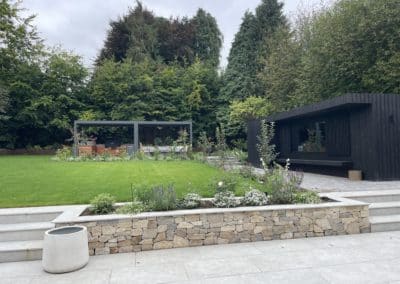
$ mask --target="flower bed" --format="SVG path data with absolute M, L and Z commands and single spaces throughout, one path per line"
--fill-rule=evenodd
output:
M 322 197 L 331 199 L 333 201 L 316 204 L 278 205 L 247 207 L 198 209 L 143 213 L 135 215 L 120 215 L 114 214 L 108 215 L 80 216 L 87 208 L 73 214 L 67 212 L 63 214 L 54 221 L 56 226 L 75 225 L 82 225 L 88 227 L 90 255 L 108 254 L 147 250 L 244 242 L 283 239 L 362 233 L 371 231 L 368 216 L 368 204 L 327 194 Z

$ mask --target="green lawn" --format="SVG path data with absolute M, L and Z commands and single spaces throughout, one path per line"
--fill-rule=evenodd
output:
M 50 156 L 0 156 L 0 207 L 38 206 L 43 205 L 78 204 L 87 203 L 97 194 L 106 192 L 115 196 L 119 202 L 129 200 L 131 183 L 138 187 L 142 187 L 161 184 L 174 184 L 178 195 L 181 196 L 185 193 L 194 189 L 203 196 L 210 196 L 214 193 L 210 186 L 211 181 L 222 174 L 222 170 L 194 161 L 149 161 L 151 160 L 120 162 L 62 162 L 52 161 Z M 248 187 L 249 181 L 240 177 L 240 188 Z

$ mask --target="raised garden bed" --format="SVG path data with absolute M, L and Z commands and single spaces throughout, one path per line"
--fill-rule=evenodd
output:
M 181 247 L 259 241 L 278 239 L 285 239 L 363 233 L 370 231 L 370 226 L 368 212 L 368 204 L 335 196 L 333 193 L 320 196 L 332 201 L 316 204 L 275 205 L 229 208 L 204 208 L 198 209 L 140 213 L 136 215 L 119 215 L 115 214 L 103 215 L 82 216 L 89 206 L 73 213 L 66 212 L 53 221 L 57 227 L 69 225 L 82 225 L 87 227 L 88 231 L 90 255 L 95 255 Z

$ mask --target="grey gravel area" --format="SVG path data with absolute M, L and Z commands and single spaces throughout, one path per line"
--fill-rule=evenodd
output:
M 99 256 L 91 257 L 88 265 L 83 269 L 70 273 L 53 275 L 47 273 L 42 270 L 40 261 L 6 263 L 0 264 L 1 283 L 109 283 L 184 283 L 188 284 L 201 283 L 246 283 L 364 283 L 400 283 L 400 232 L 377 233 L 302 239 L 283 240 L 249 243 L 185 248 Z

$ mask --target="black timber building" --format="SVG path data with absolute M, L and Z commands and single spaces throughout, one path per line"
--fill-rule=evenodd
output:
M 339 97 L 293 109 L 289 111 L 278 113 L 265 118 L 266 121 L 275 123 L 275 132 L 274 143 L 279 153 L 278 162 L 283 164 L 289 157 L 292 168 L 338 175 L 345 175 L 349 169 L 362 170 L 363 178 L 369 180 L 393 180 L 400 179 L 400 95 L 392 94 L 348 94 Z M 256 149 L 260 126 L 260 120 L 248 121 L 248 160 L 254 165 L 260 165 L 259 156 Z

